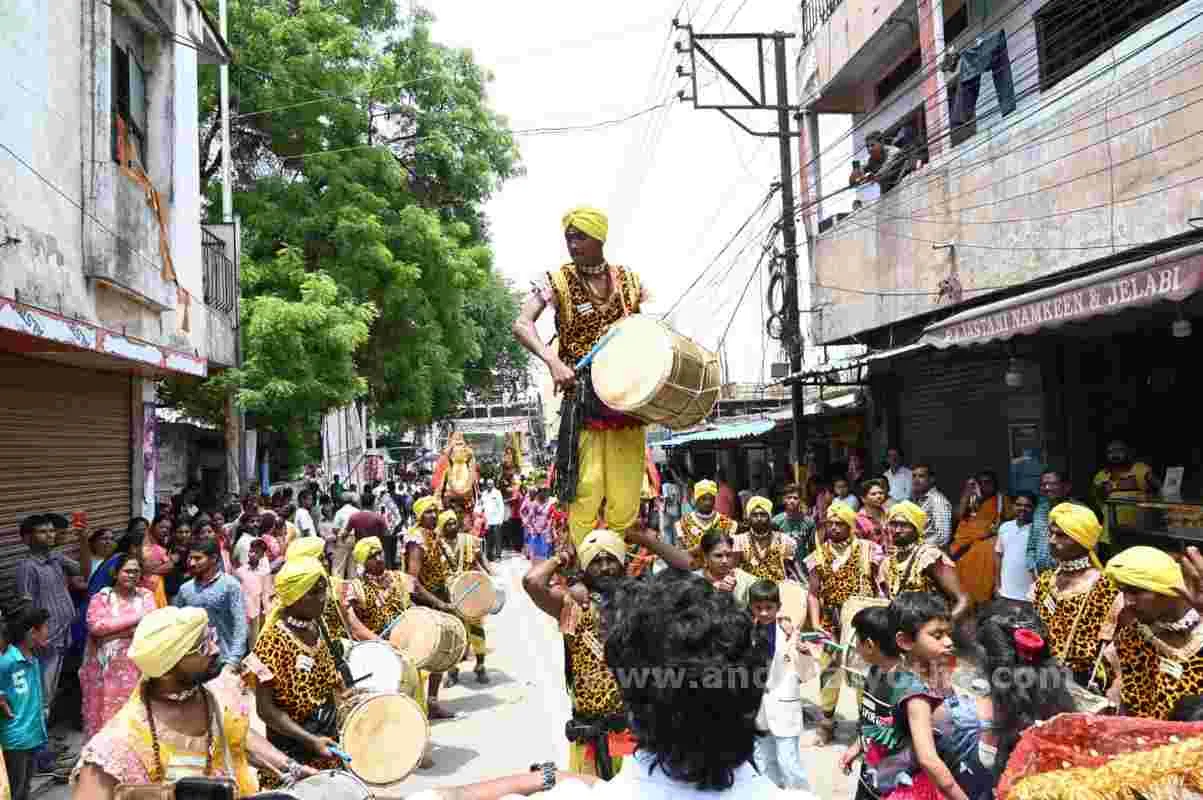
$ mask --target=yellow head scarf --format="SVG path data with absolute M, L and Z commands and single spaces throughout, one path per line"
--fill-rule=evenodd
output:
M 772 502 L 767 498 L 760 496 L 754 496 L 747 501 L 746 506 L 746 512 L 749 516 L 754 512 L 759 511 L 763 511 L 771 515 L 772 513 Z
M 185 608 L 165 607 L 150 612 L 138 623 L 127 654 L 145 676 L 157 679 L 169 672 L 188 653 L 195 648 L 201 637 L 208 633 L 208 615 L 203 609 L 192 607 Z
M 703 497 L 708 495 L 717 497 L 718 487 L 714 481 L 708 480 L 704 480 L 696 483 L 694 488 L 693 497 L 695 502 Z
M 453 519 L 458 520 L 458 514 L 453 510 L 448 510 L 441 513 L 438 518 L 436 529 L 438 534 L 442 535 L 444 529 L 447 522 Z
M 562 217 L 562 227 L 566 230 L 571 227 L 600 242 L 605 242 L 608 234 L 608 219 L 604 213 L 591 207 L 583 206 L 572 209 Z
M 1112 558 L 1106 565 L 1105 574 L 1118 584 L 1143 589 L 1167 596 L 1177 596 L 1179 590 L 1185 590 L 1185 583 L 1181 567 L 1170 555 L 1156 548 L 1145 546 L 1136 546 L 1127 549 Z
M 843 503 L 837 501 L 831 503 L 826 512 L 828 520 L 834 519 L 837 521 L 848 525 L 850 529 L 855 530 L 856 522 L 856 513 L 850 507 Z
M 325 541 L 319 537 L 309 536 L 294 540 L 288 547 L 285 556 L 286 561 L 291 561 L 302 558 L 311 558 L 320 559 L 325 553 Z
M 588 534 L 577 549 L 578 559 L 582 569 L 587 569 L 589 565 L 599 555 L 604 552 L 610 554 L 621 562 L 625 563 L 627 553 L 625 540 L 614 532 L 602 529 L 592 531 Z
M 435 496 L 430 495 L 421 498 L 414 503 L 413 508 L 415 516 L 420 520 L 425 512 L 433 508 L 437 510 L 439 506 L 439 501 Z
M 379 537 L 374 536 L 365 538 L 356 543 L 353 550 L 353 557 L 357 564 L 363 565 L 374 555 L 383 552 L 382 543 Z
M 888 514 L 887 522 L 898 520 L 912 525 L 918 533 L 921 542 L 925 534 L 927 519 L 927 515 L 919 505 L 909 501 L 904 501 L 893 506 Z
M 1049 523 L 1055 523 L 1060 530 L 1076 542 L 1087 549 L 1091 561 L 1097 568 L 1103 569 L 1096 553 L 1096 548 L 1103 529 L 1093 510 L 1081 505 L 1065 502 L 1058 505 L 1049 512 Z

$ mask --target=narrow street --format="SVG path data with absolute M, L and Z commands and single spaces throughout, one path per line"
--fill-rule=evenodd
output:
M 443 691 L 444 707 L 462 716 L 432 725 L 434 768 L 416 772 L 400 784 L 374 788 L 376 797 L 385 800 L 408 796 L 425 789 L 465 784 L 527 770 L 531 763 L 552 760 L 559 764 L 567 763 L 567 743 L 562 733 L 570 711 L 563 680 L 563 653 L 556 624 L 535 608 L 520 586 L 528 562 L 512 555 L 495 566 L 510 587 L 506 606 L 501 614 L 491 618 L 488 629 L 490 652 L 488 660 L 491 685 L 480 687 L 469 669 L 461 685 Z M 838 761 L 844 747 L 810 748 L 803 755 L 816 794 L 821 798 L 835 800 L 850 797 L 851 780 L 839 774 Z M 35 795 L 46 800 L 69 800 L 67 785 L 47 785 Z M 855 693 L 844 691 L 839 712 L 846 721 L 853 718 Z M 813 703 L 817 697 L 817 680 L 803 687 L 807 703 Z M 851 725 L 841 725 L 841 741 L 851 735 Z

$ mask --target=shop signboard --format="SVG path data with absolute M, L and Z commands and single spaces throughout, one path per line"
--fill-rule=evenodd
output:
M 1165 301 L 1181 301 L 1203 287 L 1203 254 L 1171 261 L 1161 261 L 1137 268 L 1130 265 L 1067 283 L 1060 287 L 1034 292 L 957 315 L 926 329 L 924 341 L 941 348 L 976 344 L 1032 333 L 1042 328 Z

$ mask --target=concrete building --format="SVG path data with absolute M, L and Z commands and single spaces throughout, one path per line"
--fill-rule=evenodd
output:
M 871 466 L 877 466 L 888 444 L 903 445 L 909 458 L 934 464 L 944 493 L 956 498 L 973 470 L 995 468 L 1013 488 L 1031 488 L 1025 461 L 1055 462 L 1067 467 L 1078 492 L 1085 496 L 1109 438 L 1123 438 L 1157 471 L 1184 464 L 1197 481 L 1203 460 L 1200 444 L 1170 434 L 1173 418 L 1187 419 L 1185 380 L 1198 340 L 1189 323 L 1200 318 L 1203 257 L 1197 226 L 1203 210 L 1203 0 L 1103 0 L 803 0 L 797 82 L 801 107 L 801 215 L 813 266 L 809 279 L 816 339 L 822 344 L 867 344 Z M 870 167 L 865 137 L 875 130 L 900 146 L 910 172 L 884 193 L 872 182 L 848 189 L 856 162 Z M 852 155 L 847 161 L 819 151 L 818 120 L 822 114 L 852 114 Z M 860 208 L 837 216 L 852 191 Z
M 203 231 L 199 172 L 198 65 L 227 61 L 230 54 L 215 25 L 195 0 L 117 0 L 113 2 L 8 0 L 0 13 L 0 68 L 12 85 L 0 107 L 0 442 L 0 550 L 16 556 L 17 521 L 29 513 L 87 511 L 90 525 L 124 529 L 130 515 L 152 512 L 155 493 L 155 380 L 171 374 L 200 379 L 236 362 L 238 277 L 233 226 Z

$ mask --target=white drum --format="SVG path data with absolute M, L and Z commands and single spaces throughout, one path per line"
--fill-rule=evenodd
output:
M 287 791 L 301 800 L 372 800 L 374 795 L 363 782 L 350 772 L 327 770 L 302 780 L 288 787 Z
M 366 641 L 356 643 L 349 648 L 346 659 L 352 675 L 356 682 L 353 688 L 378 693 L 396 693 L 404 682 L 405 666 L 403 659 L 386 641 Z M 357 679 L 367 676 L 363 681 Z

